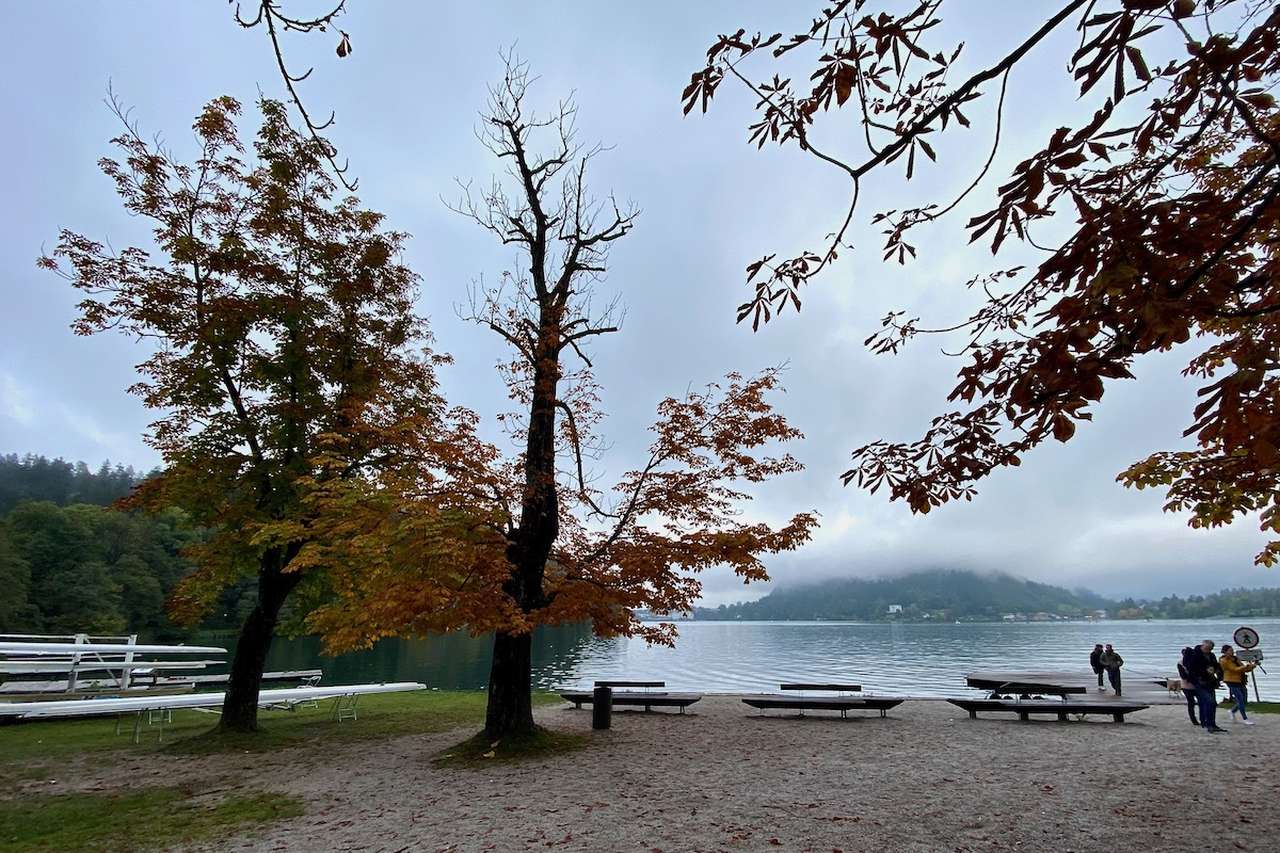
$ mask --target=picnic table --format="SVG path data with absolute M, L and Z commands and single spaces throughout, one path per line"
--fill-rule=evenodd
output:
M 1075 683 L 1069 683 L 1064 679 L 1046 675 L 1007 673 L 973 673 L 966 676 L 966 683 L 971 687 L 997 693 L 1057 695 L 1064 698 L 1069 695 L 1082 695 L 1088 692 L 1088 686 Z
M 1090 714 L 1111 716 L 1116 723 L 1123 723 L 1126 715 L 1150 707 L 1144 704 L 1116 699 L 1073 700 L 1069 698 L 1089 693 L 1088 685 L 1069 674 L 984 672 L 966 674 L 966 683 L 971 687 L 990 692 L 987 697 L 979 699 L 947 699 L 948 702 L 967 711 L 970 717 L 976 719 L 979 712 L 1004 712 L 1017 714 L 1020 720 L 1027 721 L 1033 715 L 1052 715 L 1065 722 L 1072 713 L 1080 718 Z M 1059 699 L 1046 699 L 1042 696 L 1057 696 Z M 1014 694 L 1012 699 L 1004 694 Z

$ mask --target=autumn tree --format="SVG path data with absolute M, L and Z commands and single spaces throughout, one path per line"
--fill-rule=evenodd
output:
M 917 442 L 876 441 L 856 450 L 843 480 L 905 500 L 916 513 L 975 493 L 976 482 L 1051 438 L 1068 442 L 1113 380 L 1129 378 L 1137 356 L 1180 347 L 1192 353 L 1184 373 L 1201 386 L 1185 435 L 1195 436 L 1196 449 L 1156 452 L 1119 475 L 1125 485 L 1168 489 L 1167 511 L 1189 511 L 1192 527 L 1223 526 L 1239 515 L 1259 513 L 1262 529 L 1280 534 L 1280 298 L 1276 253 L 1280 152 L 1280 120 L 1271 92 L 1280 81 L 1280 6 L 1261 0 L 1075 0 L 1051 4 L 1042 23 L 989 56 L 972 57 L 946 36 L 943 13 L 972 14 L 965 4 L 934 0 L 900 3 L 838 0 L 820 11 L 808 30 L 792 35 L 721 35 L 684 91 L 684 110 L 706 109 L 724 81 L 745 87 L 756 99 L 757 119 L 748 129 L 752 143 L 793 146 L 848 183 L 850 200 L 822 245 L 791 256 L 766 254 L 746 267 L 751 294 L 737 314 L 756 328 L 801 303 L 801 291 L 845 250 L 858 213 L 863 179 L 890 168 L 917 178 L 945 154 L 941 139 L 985 132 L 991 152 L 956 196 L 913 208 L 882 210 L 869 218 L 884 231 L 883 260 L 905 263 L 917 257 L 914 233 L 953 212 L 984 180 L 998 153 L 1005 96 L 1033 51 L 1067 27 L 1078 32 L 1078 46 L 1064 61 L 1086 107 L 1039 101 L 1048 115 L 1079 111 L 1093 114 L 1077 126 L 1062 126 L 1035 145 L 996 188 L 991 206 L 965 222 L 971 241 L 987 240 L 994 255 L 1018 242 L 1040 255 L 1035 263 L 998 265 L 966 283 L 984 296 L 971 316 L 933 328 L 902 312 L 890 313 L 868 343 L 876 353 L 893 353 L 923 332 L 961 333 L 964 363 L 948 400 L 961 406 L 939 414 Z M 1280 558 L 1280 541 L 1269 542 L 1256 561 L 1270 566 Z
M 436 365 L 423 322 L 413 311 L 417 278 L 399 259 L 406 235 L 385 229 L 382 216 L 339 194 L 323 142 L 291 128 L 281 102 L 260 101 L 263 123 L 250 152 L 240 142 L 236 125 L 241 105 L 225 96 L 210 102 L 193 124 L 200 154 L 189 164 L 141 134 L 117 107 L 126 129 L 113 141 L 123 156 L 100 161 L 128 211 L 153 225 L 154 248 L 113 249 L 72 231 L 62 231 L 56 250 L 40 264 L 61 273 L 85 296 L 74 329 L 84 335 L 116 330 L 151 345 L 132 391 L 159 414 L 147 438 L 163 457 L 165 469 L 146 481 L 131 501 L 142 508 L 179 507 L 212 535 L 189 552 L 199 569 L 181 583 L 170 604 L 177 615 L 192 621 L 205 613 L 223 589 L 246 577 L 256 578 L 257 601 L 244 622 L 234 654 L 220 725 L 225 729 L 254 730 L 263 664 L 287 599 L 300 587 L 312 602 L 326 583 L 310 531 L 344 508 L 324 503 L 327 482 L 349 480 L 397 483 L 421 480 L 461 422 L 450 419 L 436 390 Z
M 500 366 L 519 410 L 502 418 L 520 450 L 514 458 L 486 458 L 485 468 L 454 476 L 446 493 L 424 497 L 419 508 L 394 518 L 369 490 L 336 483 L 353 509 L 327 563 L 383 566 L 383 570 L 343 573 L 333 578 L 337 597 L 311 614 L 308 625 L 327 636 L 333 649 L 365 644 L 378 636 L 458 628 L 495 633 L 485 733 L 495 739 L 534 731 L 531 701 L 532 630 L 537 626 L 590 621 L 598 634 L 640 636 L 657 643 L 673 643 L 675 626 L 642 624 L 634 614 L 639 607 L 663 614 L 690 610 L 701 592 L 697 572 L 726 565 L 747 581 L 767 578 L 760 556 L 794 548 L 807 540 L 816 518 L 803 513 L 776 527 L 742 518 L 746 486 L 801 468 L 790 455 L 769 455 L 770 446 L 801 437 L 767 400 L 780 387 L 778 370 L 729 380 L 660 404 L 648 456 L 608 490 L 594 485 L 588 467 L 600 447 L 596 432 L 601 415 L 588 352 L 591 341 L 618 331 L 615 302 L 599 307 L 611 247 L 633 230 L 636 209 L 590 195 L 586 173 L 599 148 L 583 148 L 574 138 L 575 106 L 563 101 L 547 115 L 536 115 L 528 105 L 528 68 L 511 60 L 482 117 L 481 140 L 507 172 L 477 193 L 467 187 L 455 208 L 519 252 L 522 268 L 475 290 L 465 315 L 489 328 L 511 348 L 511 359 Z M 431 553 L 433 558 L 409 562 L 400 553 Z

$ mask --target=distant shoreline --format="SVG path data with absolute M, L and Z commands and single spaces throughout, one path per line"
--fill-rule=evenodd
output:
M 1277 615 L 1246 615 L 1226 614 L 1224 615 L 1189 617 L 1095 618 L 1066 617 L 1048 620 L 1010 620 L 976 619 L 945 620 L 931 619 L 862 620 L 854 619 L 789 619 L 785 618 L 767 619 L 715 619 L 647 616 L 640 619 L 641 623 L 716 624 L 779 624 L 884 625 L 1044 625 L 1112 623 L 1128 624 L 1150 622 L 1170 623 L 1181 622 L 1195 623 L 1228 620 L 1265 620 L 1280 619 Z

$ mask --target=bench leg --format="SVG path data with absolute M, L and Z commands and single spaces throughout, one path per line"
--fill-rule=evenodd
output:
M 1018 714 L 1020 721 L 1029 721 L 1029 713 L 1024 711 L 1019 711 Z
M 880 709 L 880 716 L 882 719 L 887 718 L 887 709 Z
M 841 717 L 845 719 L 847 719 L 847 709 L 841 709 Z
M 582 703 L 580 702 L 575 702 L 574 705 L 575 709 L 581 709 L 582 707 Z
M 970 719 L 977 719 L 977 714 L 976 710 L 970 710 L 968 711 Z
M 1066 712 L 1059 712 L 1057 716 L 1059 721 L 1065 722 L 1068 720 L 1068 716 Z
M 1113 721 L 1116 723 L 1124 723 L 1124 713 L 1114 713 L 1113 716 Z

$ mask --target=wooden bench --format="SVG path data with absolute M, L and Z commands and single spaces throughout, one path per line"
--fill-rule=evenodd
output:
M 844 695 L 830 696 L 803 696 L 804 691 L 831 691 L 846 694 L 861 691 L 861 685 L 842 683 L 817 683 L 795 682 L 780 684 L 780 690 L 795 691 L 801 695 L 757 694 L 742 697 L 742 701 L 749 706 L 763 711 L 767 709 L 798 710 L 803 717 L 804 710 L 824 710 L 839 711 L 842 718 L 846 717 L 849 710 L 877 710 L 882 718 L 887 716 L 887 710 L 905 701 L 900 698 Z
M 612 704 L 616 706 L 643 707 L 646 713 L 656 707 L 677 707 L 682 715 L 687 707 L 701 700 L 703 694 L 670 692 L 628 691 L 615 691 L 612 695 Z M 569 690 L 558 692 L 562 698 L 574 704 L 575 708 L 581 708 L 583 704 L 592 704 L 594 692 L 586 690 L 579 691 Z M 610 686 L 604 683 L 599 686 Z
M 1116 723 L 1123 723 L 1125 715 L 1148 708 L 1148 705 L 1128 702 L 1105 701 L 1101 702 L 1081 702 L 1037 699 L 1029 700 L 995 699 L 947 699 L 948 702 L 967 711 L 970 717 L 976 719 L 978 712 L 1004 712 L 1015 713 L 1025 722 L 1033 715 L 1055 715 L 1059 721 L 1066 721 L 1071 714 L 1083 716 L 1088 714 L 1110 715 Z

